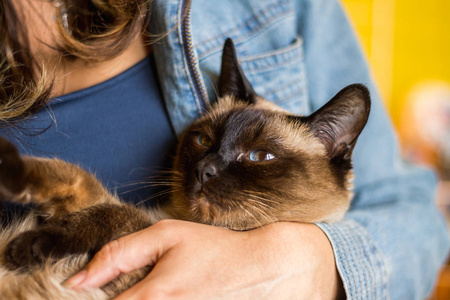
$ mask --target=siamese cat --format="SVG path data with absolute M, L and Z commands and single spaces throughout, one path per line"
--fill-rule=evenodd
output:
M 314 222 L 332 222 L 341 219 L 348 210 L 352 196 L 352 174 L 351 155 L 357 139 L 368 119 L 370 108 L 370 98 L 367 88 L 359 84 L 347 86 L 321 108 L 309 116 L 296 116 L 257 95 L 239 65 L 233 43 L 229 38 L 224 45 L 219 86 L 219 98 L 209 111 L 188 127 L 180 139 L 171 177 L 171 199 L 155 209 L 139 209 L 132 205 L 124 203 L 108 192 L 94 176 L 75 165 L 56 159 L 20 156 L 14 145 L 0 138 L 0 200 L 26 204 L 32 203 L 39 213 L 32 214 L 2 230 L 0 234 L 0 294 L 5 299 L 109 299 L 136 283 L 150 272 L 151 266 L 120 277 L 102 288 L 83 291 L 73 291 L 61 285 L 63 281 L 83 268 L 91 256 L 105 244 L 122 236 L 145 228 L 162 219 L 173 218 L 220 226 L 234 230 L 248 230 L 279 221 Z

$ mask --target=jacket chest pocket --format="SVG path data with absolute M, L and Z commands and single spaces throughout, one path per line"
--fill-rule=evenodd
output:
M 286 46 L 272 50 L 263 51 L 260 53 L 254 49 L 254 40 L 236 45 L 236 49 L 239 61 L 244 72 L 258 94 L 266 99 L 295 114 L 302 115 L 308 115 L 310 111 L 308 96 L 306 71 L 304 59 L 302 38 L 296 38 Z M 211 99 L 215 98 L 217 90 L 215 84 L 218 80 L 219 71 L 221 56 L 221 51 L 200 60 L 200 64 L 203 75 L 204 81 Z
M 217 1 L 199 0 L 193 2 L 192 13 L 192 35 L 204 84 L 210 99 L 214 99 L 216 95 L 218 78 L 221 61 L 223 43 L 227 37 L 232 39 L 235 45 L 238 58 L 245 74 L 259 95 L 296 114 L 303 115 L 309 114 L 310 110 L 308 97 L 306 71 L 304 59 L 303 42 L 297 31 L 298 21 L 294 0 L 231 0 L 221 2 Z M 220 19 L 202 18 L 201 12 L 207 8 L 222 15 Z
M 245 57 L 239 57 L 241 67 L 257 93 L 266 99 L 275 103 L 281 107 L 290 111 L 296 114 L 305 115 L 309 114 L 307 83 L 306 72 L 304 61 L 302 39 L 297 37 L 292 44 L 284 48 L 275 50 L 270 52 L 255 56 Z

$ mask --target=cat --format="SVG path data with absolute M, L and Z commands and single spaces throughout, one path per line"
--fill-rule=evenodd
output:
M 148 227 L 163 219 L 173 218 L 203 223 L 241 231 L 248 230 L 279 221 L 314 222 L 333 222 L 341 219 L 348 210 L 352 196 L 352 175 L 351 155 L 356 142 L 368 119 L 370 108 L 370 96 L 366 87 L 360 84 L 348 85 L 321 108 L 309 116 L 296 116 L 257 95 L 240 67 L 233 42 L 228 38 L 223 48 L 221 71 L 219 79 L 219 97 L 210 110 L 189 126 L 180 139 L 171 177 L 171 196 L 169 201 L 151 209 L 139 209 L 130 204 L 123 203 L 108 191 L 94 176 L 75 165 L 56 159 L 21 156 L 13 145 L 4 139 L 0 139 L 0 200 L 24 204 L 32 203 L 39 212 L 14 223 L 0 232 L 0 294 L 7 299 L 109 299 L 136 283 L 151 271 L 151 267 L 124 274 L 101 289 L 74 291 L 64 287 L 61 283 L 86 265 L 90 257 L 105 244 L 122 236 Z

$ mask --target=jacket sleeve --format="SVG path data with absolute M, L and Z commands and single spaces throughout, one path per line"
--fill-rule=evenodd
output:
M 327 235 L 333 247 L 338 270 L 341 276 L 348 299 L 423 299 L 430 293 L 437 273 L 447 254 L 449 247 L 448 235 L 445 223 L 434 202 L 435 178 L 431 172 L 405 162 L 400 157 L 398 146 L 394 132 L 370 75 L 365 58 L 338 0 L 297 0 L 298 34 L 303 37 L 308 81 L 308 91 L 313 112 L 322 105 L 344 86 L 358 82 L 367 85 L 371 91 L 372 109 L 368 124 L 359 139 L 354 151 L 353 160 L 355 171 L 355 197 L 352 202 L 351 208 L 343 221 L 331 224 L 321 223 L 317 224 Z

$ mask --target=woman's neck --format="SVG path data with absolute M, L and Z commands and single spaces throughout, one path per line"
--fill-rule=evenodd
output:
M 89 63 L 79 60 L 71 61 L 62 61 L 56 68 L 56 78 L 54 85 L 53 96 L 59 96 L 81 90 L 105 81 L 121 73 L 134 65 L 149 55 L 151 50 L 150 47 L 146 46 L 143 41 L 143 38 L 137 38 L 125 51 L 114 58 L 105 62 L 95 63 Z

